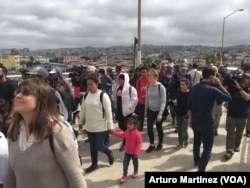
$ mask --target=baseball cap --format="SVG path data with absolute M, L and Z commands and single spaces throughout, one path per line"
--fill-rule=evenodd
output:
M 45 68 L 41 67 L 37 67 L 32 70 L 26 73 L 32 75 L 36 75 L 40 76 L 44 78 L 46 78 L 50 75 L 49 74 Z
M 182 64 L 178 67 L 180 67 L 180 69 L 188 69 L 188 67 L 184 64 Z
M 87 71 L 93 73 L 95 72 L 96 68 L 97 67 L 91 65 L 87 67 Z
M 49 74 L 52 74 L 57 73 L 56 69 L 54 67 L 50 72 L 49 70 Z

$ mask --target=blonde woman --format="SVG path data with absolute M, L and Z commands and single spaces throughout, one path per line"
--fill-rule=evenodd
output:
M 148 74 L 149 86 L 147 87 L 145 105 L 145 117 L 147 117 L 147 129 L 150 142 L 150 144 L 146 152 L 149 153 L 156 149 L 157 151 L 162 149 L 163 145 L 163 129 L 162 127 L 163 119 L 162 115 L 164 111 L 166 102 L 166 90 L 164 86 L 159 82 L 158 83 L 159 74 L 157 70 L 155 69 L 149 69 Z M 157 147 L 155 147 L 154 138 L 153 126 L 156 121 L 156 126 L 158 134 L 159 139 Z

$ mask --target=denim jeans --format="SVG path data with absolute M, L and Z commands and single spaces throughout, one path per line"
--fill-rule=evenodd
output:
M 188 133 L 188 115 L 186 114 L 182 116 L 178 115 L 176 117 L 177 123 L 178 137 L 179 145 L 183 145 L 184 141 L 188 141 L 189 136 Z
M 194 160 L 195 162 L 199 162 L 199 167 L 198 171 L 200 172 L 204 172 L 208 163 L 210 159 L 214 140 L 214 125 L 210 125 L 204 124 L 202 125 L 192 125 L 194 135 L 193 148 L 193 152 Z M 201 143 L 203 143 L 203 151 L 200 156 L 200 151 Z
M 134 170 L 134 172 L 138 172 L 138 166 L 139 162 L 138 161 L 138 157 L 135 158 L 134 155 L 126 153 L 125 152 L 123 163 L 123 176 L 127 176 L 128 172 L 128 169 L 131 158 L 132 158 L 133 162 Z
M 98 165 L 98 151 L 100 151 L 104 153 L 108 156 L 111 155 L 112 151 L 104 144 L 105 136 L 106 138 L 107 131 L 99 132 L 88 132 L 87 130 L 88 141 L 89 139 L 90 149 L 92 165 Z
M 148 109 L 147 114 L 147 126 L 148 134 L 150 142 L 150 144 L 154 145 L 154 133 L 153 128 L 154 122 L 156 122 L 156 126 L 158 134 L 159 140 L 158 144 L 161 145 L 163 142 L 163 127 L 162 129 L 163 117 L 162 120 L 160 122 L 156 121 L 157 117 L 157 116 L 159 113 L 159 111 L 152 111 Z

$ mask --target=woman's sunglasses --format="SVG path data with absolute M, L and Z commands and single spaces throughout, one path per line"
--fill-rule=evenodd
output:
M 27 88 L 18 88 L 15 93 L 15 95 L 20 94 L 20 93 L 24 96 L 28 96 L 32 94 L 32 92 Z

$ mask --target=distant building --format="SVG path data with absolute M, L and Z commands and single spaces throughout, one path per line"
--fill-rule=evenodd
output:
M 20 64 L 20 56 L 18 55 L 10 55 L 6 56 L 2 56 L 0 62 L 1 63 L 7 68 L 9 69 L 13 69 L 17 70 L 21 67 Z

